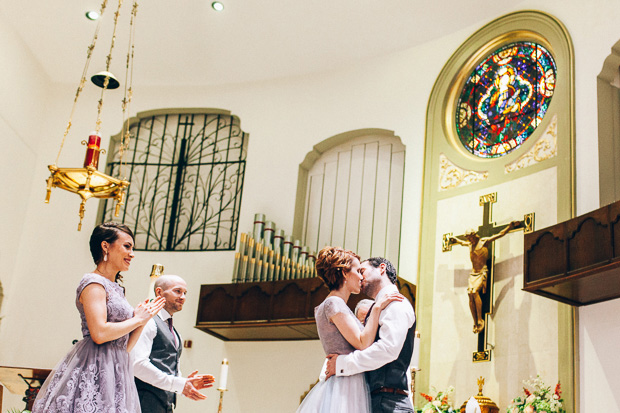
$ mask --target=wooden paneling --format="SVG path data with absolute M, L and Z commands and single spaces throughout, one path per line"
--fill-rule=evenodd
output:
M 267 282 L 201 285 L 196 328 L 226 341 L 261 341 L 318 339 L 313 309 L 324 300 L 329 292 L 319 278 L 302 279 Z M 415 305 L 415 285 L 399 278 L 397 283 L 401 293 Z M 351 296 L 347 304 L 353 310 L 358 301 L 367 297 L 362 294 Z
M 571 220 L 525 235 L 524 290 L 576 306 L 591 304 L 620 297 L 620 203 L 617 202 Z

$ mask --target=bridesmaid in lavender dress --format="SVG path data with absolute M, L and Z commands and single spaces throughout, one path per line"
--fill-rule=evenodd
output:
M 364 349 L 373 344 L 377 331 L 380 312 L 391 302 L 396 300 L 401 301 L 404 297 L 398 293 L 388 294 L 374 304 L 369 312 L 365 326 L 357 319 L 346 304 L 351 294 L 358 294 L 361 289 L 362 277 L 358 271 L 360 265 L 359 256 L 353 252 L 339 247 L 328 247 L 319 252 L 316 263 L 317 272 L 330 290 L 328 297 L 315 309 L 315 317 L 320 340 L 326 354 L 348 354 L 357 349 Z M 371 413 L 370 396 L 364 373 L 350 376 L 334 376 L 315 385 L 302 402 L 297 411 L 299 413 Z
M 83 337 L 60 362 L 42 386 L 33 407 L 32 413 L 87 413 L 140 413 L 140 406 L 129 357 L 129 353 L 139 337 L 143 327 L 166 303 L 162 297 L 152 302 L 145 301 L 133 309 L 124 297 L 124 288 L 117 282 L 121 280 L 120 271 L 128 270 L 133 254 L 134 237 L 132 231 L 125 225 L 108 222 L 95 227 L 90 239 L 90 250 L 97 268 L 91 273 L 85 274 L 79 284 L 76 293 L 76 305 L 81 316 Z

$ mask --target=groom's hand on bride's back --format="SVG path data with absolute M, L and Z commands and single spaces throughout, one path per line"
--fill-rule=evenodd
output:
M 336 373 L 336 360 L 338 356 L 338 354 L 329 354 L 327 357 L 326 371 L 325 372 L 326 376 L 326 380 L 335 375 Z

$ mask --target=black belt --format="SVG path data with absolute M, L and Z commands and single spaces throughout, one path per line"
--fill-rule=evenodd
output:
M 383 387 L 379 387 L 381 388 L 376 389 L 371 392 L 372 396 L 381 393 L 388 393 L 397 394 L 401 395 L 408 396 L 408 393 L 404 390 L 396 388 Z

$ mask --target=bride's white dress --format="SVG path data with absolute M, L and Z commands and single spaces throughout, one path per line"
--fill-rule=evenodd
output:
M 297 410 L 298 413 L 371 413 L 369 392 L 364 373 L 348 376 L 333 376 L 316 384 L 305 398 Z M 357 322 L 361 331 L 363 327 L 343 300 L 338 297 L 329 297 L 315 309 L 315 318 L 320 339 L 326 354 L 338 354 L 343 355 L 351 353 L 355 350 L 345 339 L 334 324 L 329 319 L 337 313 L 349 313 Z

